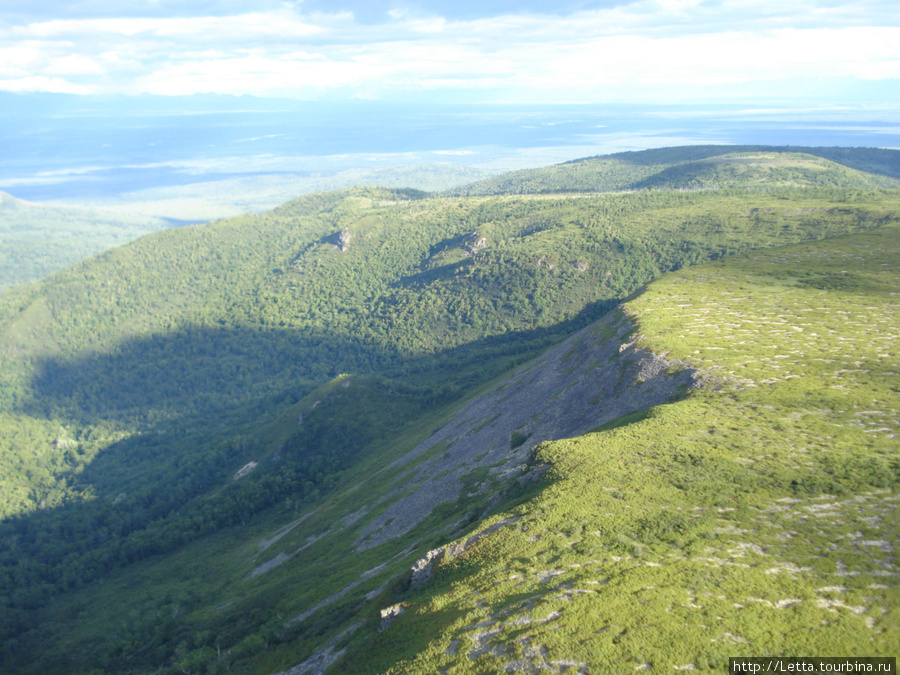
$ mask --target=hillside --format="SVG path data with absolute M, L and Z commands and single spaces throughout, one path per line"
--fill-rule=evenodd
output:
M 275 672 L 295 665 L 333 643 L 335 656 L 352 633 L 354 644 L 374 645 L 359 662 L 378 670 L 426 657 L 452 626 L 443 618 L 403 635 L 410 649 L 388 656 L 371 617 L 398 602 L 421 608 L 422 597 L 409 593 L 406 572 L 423 554 L 502 518 L 526 517 L 517 507 L 552 495 L 566 465 L 543 441 L 578 435 L 680 396 L 709 381 L 710 363 L 687 366 L 693 350 L 670 358 L 668 343 L 633 343 L 626 337 L 642 319 L 607 313 L 626 297 L 667 271 L 754 250 L 863 232 L 894 232 L 900 200 L 897 191 L 806 182 L 759 190 L 755 173 L 725 190 L 652 189 L 619 194 L 432 196 L 415 190 L 360 188 L 304 196 L 270 212 L 157 233 L 0 296 L 0 540 L 2 665 L 14 672 Z M 848 282 L 812 268 L 799 287 Z M 788 158 L 789 168 L 818 159 Z M 704 387 L 686 401 L 707 400 Z
M 120 245 L 149 233 L 179 224 L 162 218 L 124 213 L 117 213 L 99 209 L 39 205 L 20 200 L 7 193 L 0 192 L 0 291 L 17 284 L 36 280 L 113 246 Z
M 634 188 L 669 189 L 726 189 L 738 187 L 744 188 L 773 189 L 779 187 L 824 186 L 869 189 L 896 184 L 895 180 L 860 172 L 811 154 L 762 152 L 729 154 L 695 161 L 667 168 L 648 178 L 635 184 Z
M 527 169 L 485 179 L 455 190 L 454 194 L 468 195 L 565 193 L 569 192 L 630 190 L 648 188 L 672 189 L 777 187 L 782 186 L 811 186 L 855 188 L 900 188 L 900 151 L 841 148 L 806 148 L 759 146 L 689 146 L 623 153 L 581 159 L 542 169 Z M 735 161 L 740 155 L 745 159 L 741 162 Z
M 103 251 L 164 229 L 235 216 L 249 212 L 260 213 L 303 194 L 362 185 L 372 185 L 429 190 L 445 190 L 484 176 L 491 172 L 439 164 L 428 164 L 353 170 L 292 173 L 215 180 L 190 185 L 136 190 L 112 198 L 92 200 L 76 205 L 54 205 L 31 203 L 0 192 L 0 291 L 13 285 L 37 280 Z
M 875 189 L 900 187 L 900 151 L 850 148 L 800 148 L 757 146 L 695 146 L 631 152 L 583 159 L 543 168 L 522 170 L 485 178 L 487 171 L 444 164 L 398 166 L 370 169 L 273 174 L 215 180 L 188 185 L 134 190 L 111 199 L 74 206 L 29 204 L 8 195 L 0 206 L 0 290 L 16 284 L 36 280 L 97 253 L 161 229 L 252 212 L 259 213 L 302 194 L 364 185 L 439 191 L 456 196 L 596 192 L 642 189 L 739 189 L 807 186 Z M 744 155 L 742 163 L 721 158 L 729 155 Z
M 895 656 L 900 639 L 900 598 L 896 550 L 900 535 L 900 462 L 895 441 L 900 428 L 900 396 L 897 391 L 900 227 L 891 226 L 872 233 L 733 258 L 663 277 L 605 322 L 620 328 L 612 343 L 666 355 L 672 372 L 693 373 L 704 382 L 687 397 L 620 420 L 580 437 L 539 445 L 533 463 L 550 466 L 544 489 L 517 506 L 502 510 L 477 527 L 485 534 L 464 548 L 442 550 L 427 581 L 394 596 L 397 618 L 381 633 L 374 611 L 347 647 L 337 672 L 535 672 L 539 671 L 622 672 L 645 669 L 723 671 L 730 656 L 787 655 Z

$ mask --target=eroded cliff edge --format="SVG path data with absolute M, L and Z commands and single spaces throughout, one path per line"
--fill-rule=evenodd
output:
M 498 479 L 519 475 L 533 447 L 540 442 L 581 435 L 626 414 L 668 402 L 699 384 L 701 376 L 690 368 L 638 347 L 635 326 L 618 308 L 599 321 L 582 330 L 523 367 L 490 391 L 464 406 L 449 423 L 404 456 L 382 469 L 378 475 L 401 486 L 386 498 L 396 500 L 363 527 L 355 543 L 356 550 L 365 550 L 409 531 L 425 519 L 439 503 L 457 501 L 464 487 L 473 488 L 473 476 L 478 478 L 474 489 L 488 489 L 491 477 Z

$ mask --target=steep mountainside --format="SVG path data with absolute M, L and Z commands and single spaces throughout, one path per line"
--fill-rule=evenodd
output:
M 706 382 L 686 397 L 577 438 L 541 444 L 533 461 L 550 465 L 545 489 L 515 507 L 504 509 L 479 525 L 480 537 L 469 537 L 425 557 L 430 564 L 415 566 L 408 589 L 395 595 L 386 623 L 369 613 L 368 634 L 345 643 L 348 653 L 334 672 L 629 672 L 640 669 L 726 671 L 729 657 L 761 655 L 895 656 L 900 639 L 900 586 L 896 550 L 900 536 L 900 459 L 898 455 L 900 340 L 900 227 L 891 226 L 872 233 L 743 256 L 666 276 L 621 308 L 620 320 L 636 328 L 626 344 L 664 354 L 679 367 L 705 374 Z
M 869 280 L 865 255 L 838 273 L 809 261 L 758 275 L 792 274 L 787 289 L 854 289 L 862 294 L 889 284 L 900 192 L 872 188 L 865 175 L 809 157 L 756 155 L 747 171 L 733 154 L 716 160 L 690 149 L 662 151 L 677 175 L 732 181 L 727 190 L 684 190 L 668 176 L 658 188 L 619 194 L 432 196 L 418 191 L 362 188 L 305 196 L 270 212 L 158 233 L 88 260 L 33 285 L 0 294 L 0 608 L 1 666 L 13 672 L 277 672 L 305 661 L 317 669 L 349 647 L 363 650 L 335 667 L 434 671 L 438 661 L 452 668 L 473 667 L 451 634 L 469 610 L 449 589 L 466 587 L 481 568 L 480 547 L 547 521 L 526 555 L 550 564 L 570 549 L 553 529 L 566 512 L 540 506 L 570 485 L 566 460 L 547 442 L 608 427 L 602 438 L 629 438 L 624 422 L 652 425 L 671 400 L 676 411 L 720 399 L 710 386 L 734 387 L 701 355 L 730 349 L 728 341 L 701 348 L 685 336 L 654 339 L 639 304 L 653 288 L 614 314 L 606 313 L 661 273 L 739 253 L 869 231 L 885 250 Z M 825 453 L 793 480 L 812 497 L 836 484 L 856 495 L 895 461 L 866 447 L 824 470 L 852 477 L 806 483 L 837 456 Z M 721 496 L 722 475 L 709 473 L 710 486 L 685 474 L 679 488 L 684 508 L 708 507 L 707 489 Z M 668 547 L 652 516 L 649 522 L 623 520 L 627 546 Z M 505 554 L 485 560 L 484 574 L 524 562 Z M 807 180 L 780 180 L 761 191 L 774 166 Z M 680 450 L 648 473 L 664 475 L 684 459 Z M 712 530 L 692 530 L 690 519 L 669 529 L 707 540 Z M 504 659 L 514 642 L 477 643 Z M 590 468 L 595 488 L 605 481 L 606 468 Z M 498 669 L 492 657 L 476 663 L 487 673 Z M 406 611 L 382 634 L 380 610 L 387 620 Z M 711 290 L 726 290 L 731 266 Z M 598 664 L 588 653 L 561 657 Z M 777 403 L 753 401 L 754 412 Z M 585 184 L 595 169 L 583 162 Z
M 170 559 L 118 573 L 56 609 L 63 643 L 36 661 L 36 672 L 55 664 L 77 673 L 79 645 L 91 631 L 61 629 L 100 598 L 131 597 L 130 586 L 166 582 L 168 597 L 136 596 L 133 604 L 104 606 L 99 622 L 122 627 L 96 646 L 157 644 L 159 613 L 186 613 L 187 632 L 171 628 L 167 638 L 186 641 L 176 667 L 201 672 L 337 672 L 622 672 L 649 667 L 720 671 L 734 655 L 783 654 L 891 655 L 900 635 L 900 598 L 893 549 L 900 533 L 897 504 L 900 466 L 896 452 L 900 399 L 896 390 L 900 230 L 895 224 L 867 234 L 738 257 L 667 276 L 597 323 L 581 331 L 458 410 L 411 452 L 397 456 L 398 447 L 362 462 L 319 507 L 224 533 L 215 543 L 193 544 Z M 361 383 L 345 377 L 300 406 L 318 410 L 329 396 L 347 396 Z M 251 637 L 232 643 L 235 627 L 265 609 L 271 620 Z M 460 472 L 462 491 L 442 493 L 441 480 Z M 541 442 L 580 433 L 592 418 L 603 425 L 575 439 Z M 393 529 L 390 515 L 419 522 Z M 473 446 L 488 454 L 473 460 Z M 426 514 L 442 498 L 451 502 Z

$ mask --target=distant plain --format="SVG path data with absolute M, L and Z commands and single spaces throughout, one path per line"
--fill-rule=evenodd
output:
M 419 189 L 440 190 L 469 182 L 485 174 L 546 165 L 592 155 L 688 144 L 753 144 L 900 148 L 900 109 L 829 108 L 783 109 L 741 105 L 680 106 L 588 105 L 439 105 L 391 104 L 366 101 L 333 103 L 222 96 L 164 97 L 90 97 L 0 94 L 0 140 L 5 150 L 0 169 L 0 189 L 28 201 L 124 208 L 129 212 L 184 221 L 199 221 L 271 208 L 302 193 L 363 183 L 416 182 Z M 440 166 L 442 176 L 408 177 L 409 166 Z M 388 168 L 406 167 L 402 176 L 384 177 Z

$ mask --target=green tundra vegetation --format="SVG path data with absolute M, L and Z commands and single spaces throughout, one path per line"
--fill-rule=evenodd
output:
M 546 488 L 523 503 L 502 511 L 479 526 L 519 518 L 442 566 L 426 590 L 396 596 L 406 611 L 383 634 L 371 629 L 342 663 L 341 672 L 452 673 L 563 670 L 624 673 L 642 669 L 727 671 L 729 656 L 895 656 L 900 640 L 900 591 L 895 553 L 900 537 L 900 389 L 897 377 L 900 372 L 900 226 L 891 225 L 869 233 L 738 256 L 664 276 L 617 311 L 634 325 L 633 339 L 677 364 L 703 372 L 707 384 L 680 400 L 580 437 L 541 444 L 533 461 L 551 465 Z
M 682 189 L 723 188 L 730 185 L 746 188 L 769 189 L 780 186 L 896 187 L 900 174 L 900 160 L 894 150 L 839 148 L 776 148 L 765 146 L 694 146 L 647 150 L 580 159 L 546 168 L 521 170 L 481 180 L 455 190 L 457 194 L 474 195 L 626 190 L 652 187 Z
M 898 642 L 897 593 L 889 546 L 897 538 L 896 371 L 896 275 L 900 197 L 896 156 L 886 151 L 805 149 L 803 153 L 721 147 L 670 149 L 584 160 L 436 195 L 410 189 L 358 188 L 307 195 L 268 212 L 155 233 L 0 295 L 0 667 L 13 672 L 274 673 L 316 654 L 342 672 L 453 672 L 645 666 L 719 668 L 728 654 L 793 653 L 888 653 Z M 677 401 L 619 421 L 586 436 L 539 444 L 532 465 L 552 467 L 540 481 L 504 485 L 483 471 L 473 470 L 457 502 L 450 498 L 410 532 L 369 549 L 354 547 L 362 527 L 385 509 L 385 499 L 413 490 L 381 471 L 444 425 L 457 410 L 519 366 L 613 310 L 633 325 L 641 344 L 705 374 L 705 385 Z M 429 585 L 410 589 L 406 569 L 426 551 L 510 517 L 520 518 L 439 564 Z M 381 633 L 378 612 L 389 605 L 405 611 Z

